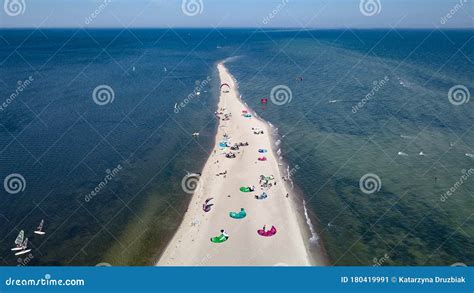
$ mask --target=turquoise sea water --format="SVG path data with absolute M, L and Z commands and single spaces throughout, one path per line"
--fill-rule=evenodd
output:
M 301 32 L 293 31 L 211 30 L 48 30 L 44 31 L 10 30 L 0 32 L 0 97 L 9 103 L 0 111 L 0 174 L 2 180 L 10 174 L 21 173 L 26 183 L 24 191 L 12 195 L 2 188 L 1 259 L 5 265 L 19 264 L 9 249 L 21 228 L 31 239 L 32 265 L 94 265 L 100 262 L 127 265 L 149 264 L 159 253 L 178 226 L 190 197 L 181 190 L 181 180 L 187 171 L 196 172 L 201 169 L 213 144 L 216 122 L 213 115 L 218 87 L 214 63 L 229 57 L 228 67 L 237 79 L 242 97 L 258 114 L 278 128 L 283 155 L 291 167 L 300 167 L 291 175 L 305 200 L 331 263 L 337 265 L 449 265 L 456 262 L 473 263 L 473 205 L 474 178 L 468 177 L 448 198 L 440 199 L 473 165 L 473 131 L 474 113 L 471 102 L 455 106 L 448 101 L 448 89 L 461 84 L 473 91 L 473 30 L 445 31 L 344 31 L 336 30 Z M 259 103 L 277 85 L 286 85 L 291 91 L 291 102 L 279 106 L 270 102 L 264 106 Z M 114 91 L 114 101 L 100 107 L 91 96 L 98 85 L 109 85 Z M 361 192 L 359 179 L 369 173 L 378 175 L 380 189 L 371 195 Z M 46 236 L 33 236 L 33 229 L 45 218 Z M 377 91 L 354 113 L 354 109 L 375 87 Z M 104 178 L 120 164 L 121 169 L 109 180 Z M 197 87 L 201 95 L 186 99 Z M 191 138 L 194 131 L 200 132 L 199 139 Z M 87 201 L 85 197 L 95 190 L 96 194 Z M 176 103 L 185 106 L 176 111 Z

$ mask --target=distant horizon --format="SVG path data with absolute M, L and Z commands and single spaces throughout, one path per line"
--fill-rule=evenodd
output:
M 213 27 L 131 27 L 127 28 L 119 27 L 86 27 L 88 28 L 80 27 L 36 27 L 0 27 L 0 30 L 79 30 L 77 29 L 86 30 L 161 30 L 251 30 L 274 31 L 280 30 L 291 31 L 305 31 L 328 30 L 474 30 L 474 27 L 448 27 L 444 28 L 422 27 L 400 27 L 396 28 L 382 27 L 356 27 L 352 28 L 348 27 L 334 27 L 312 28 L 284 27 L 273 27 L 269 28 L 255 27 L 221 27 L 217 28 Z
M 436 29 L 474 29 L 474 18 L 473 14 L 474 0 L 420 0 L 408 1 L 386 0 L 263 0 L 259 1 L 247 0 L 88 0 L 54 0 L 32 1 L 4 0 L 3 9 L 0 9 L 0 29 L 15 28 L 93 28 L 118 28 L 138 29 L 142 28 L 165 29 L 191 28 L 282 29 Z

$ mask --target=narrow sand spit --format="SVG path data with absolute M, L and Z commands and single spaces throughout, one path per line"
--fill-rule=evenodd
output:
M 157 264 L 161 266 L 241 266 L 310 265 L 310 258 L 304 243 L 303 235 L 299 225 L 296 210 L 290 198 L 286 197 L 287 193 L 292 195 L 283 182 L 276 155 L 272 150 L 271 130 L 266 123 L 253 117 L 243 117 L 242 112 L 246 107 L 239 98 L 235 82 L 223 63 L 219 63 L 218 68 L 221 84 L 227 83 L 231 89 L 226 93 L 221 91 L 218 107 L 220 112 L 233 114 L 228 121 L 223 121 L 224 115 L 220 115 L 221 119 L 216 137 L 216 145 L 204 167 L 199 183 L 182 223 Z M 249 146 L 245 146 L 236 151 L 236 158 L 226 158 L 225 154 L 231 149 L 219 147 L 219 143 L 223 140 L 224 134 L 228 134 L 230 144 L 248 142 Z M 262 190 L 259 183 L 260 175 L 273 176 L 277 184 L 266 190 Z M 263 237 L 256 232 L 264 226 L 269 229 L 274 225 L 278 232 L 272 237 Z M 209 238 L 221 235 L 221 228 L 229 234 L 229 239 L 222 243 L 212 243 Z M 229 212 L 239 212 L 243 207 L 248 215 L 242 219 L 230 218 Z M 214 198 L 210 203 L 214 204 L 209 212 L 203 212 L 203 203 L 208 198 Z M 259 161 L 259 149 L 267 149 L 267 161 Z M 255 192 L 244 193 L 238 190 L 243 186 L 255 186 Z M 259 195 L 264 191 L 268 194 L 268 198 L 261 200 L 255 199 L 255 195 Z M 264 134 L 254 134 L 253 127 L 263 130 Z M 226 176 L 216 176 L 216 174 L 227 171 Z

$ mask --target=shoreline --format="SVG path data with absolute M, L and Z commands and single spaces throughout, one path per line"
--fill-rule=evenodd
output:
M 253 117 L 266 125 L 268 129 L 273 130 L 269 134 L 271 142 L 271 146 L 273 154 L 277 159 L 280 173 L 290 178 L 292 180 L 281 182 L 286 186 L 286 190 L 291 191 L 293 196 L 289 198 L 293 207 L 296 212 L 297 219 L 303 236 L 305 240 L 304 243 L 310 258 L 311 265 L 316 266 L 330 266 L 330 261 L 326 251 L 322 243 L 322 238 L 319 233 L 321 230 L 319 220 L 315 215 L 311 215 L 311 211 L 307 209 L 303 192 L 294 182 L 288 174 L 299 165 L 296 165 L 292 168 L 289 162 L 282 156 L 280 144 L 283 138 L 280 135 L 277 128 L 272 124 L 261 117 L 243 100 L 238 89 L 238 81 L 234 78 L 236 85 L 239 101 L 255 116 Z M 225 64 L 229 58 L 221 62 Z M 311 240 L 316 236 L 316 240 Z M 315 230 L 313 234 L 313 229 Z
M 272 126 L 257 116 L 246 118 L 241 115 L 241 109 L 250 109 L 241 99 L 237 89 L 237 82 L 221 62 L 217 65 L 221 84 L 226 83 L 230 85 L 228 93 L 221 92 L 218 103 L 218 109 L 224 109 L 233 116 L 227 121 L 220 119 L 215 139 L 215 146 L 203 169 L 198 186 L 194 192 L 187 211 L 177 231 L 161 255 L 156 265 L 163 266 L 215 265 L 222 266 L 258 266 L 287 265 L 294 266 L 325 265 L 323 254 L 314 258 L 304 238 L 306 232 L 301 225 L 301 221 L 294 197 L 296 193 L 281 179 L 283 174 L 281 168 L 283 164 L 276 155 Z M 228 147 L 219 148 L 217 144 L 224 133 L 229 135 L 232 142 L 249 141 L 249 146 L 241 147 L 234 159 L 225 158 L 224 153 L 230 152 Z M 264 190 L 257 185 L 260 174 L 274 175 L 275 185 L 265 189 L 269 196 L 261 201 L 253 196 L 259 194 Z M 264 225 L 269 228 L 274 225 L 278 231 L 270 237 L 264 237 L 255 233 Z M 222 228 L 230 235 L 227 241 L 220 243 L 211 243 L 210 237 L 219 235 Z M 229 217 L 229 211 L 237 211 L 244 207 L 248 216 L 239 220 Z M 255 159 L 259 156 L 258 147 L 268 149 L 268 160 L 263 162 Z M 213 198 L 210 212 L 203 212 L 202 203 L 207 198 Z M 239 191 L 239 186 L 252 186 L 256 186 L 255 192 L 245 193 Z M 265 133 L 258 135 L 252 133 L 254 124 Z M 216 175 L 224 170 L 228 172 L 224 177 Z M 285 198 L 286 193 L 291 194 L 291 198 Z

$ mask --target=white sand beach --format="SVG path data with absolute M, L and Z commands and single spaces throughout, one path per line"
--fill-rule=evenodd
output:
M 221 62 L 218 66 L 221 84 L 227 83 L 231 89 L 226 93 L 221 91 L 218 112 L 231 113 L 230 120 L 223 121 L 224 114 L 220 116 L 215 148 L 204 167 L 198 186 L 194 193 L 187 212 L 180 227 L 157 263 L 160 266 L 263 266 L 286 265 L 292 266 L 323 265 L 312 260 L 305 245 L 306 238 L 299 224 L 302 218 L 297 213 L 291 192 L 282 179 L 277 157 L 272 148 L 271 128 L 265 122 L 254 117 L 244 117 L 241 110 L 248 109 L 240 100 L 235 81 Z M 243 146 L 238 150 L 232 152 L 236 154 L 236 158 L 226 158 L 225 154 L 231 151 L 229 147 L 225 148 L 218 147 L 226 133 L 229 138 L 228 143 L 248 142 L 249 146 Z M 209 238 L 221 235 L 220 229 L 224 229 L 229 236 L 228 240 L 222 243 L 212 243 Z M 269 188 L 260 188 L 260 175 L 271 176 L 275 179 L 268 182 L 275 184 Z M 268 231 L 273 225 L 277 231 L 275 235 L 266 237 L 257 233 L 265 224 Z M 245 218 L 236 219 L 229 217 L 229 212 L 239 212 L 243 207 L 247 214 Z M 208 213 L 203 210 L 203 204 L 207 198 L 213 198 L 209 203 L 213 205 Z M 246 193 L 239 190 L 243 186 L 255 186 L 255 191 Z M 264 191 L 269 196 L 265 199 L 255 199 Z M 264 134 L 254 134 L 253 128 L 262 129 Z M 266 156 L 267 161 L 259 161 L 258 157 Z M 267 149 L 267 153 L 259 153 L 258 149 Z M 226 171 L 226 175 L 216 176 L 216 174 Z

